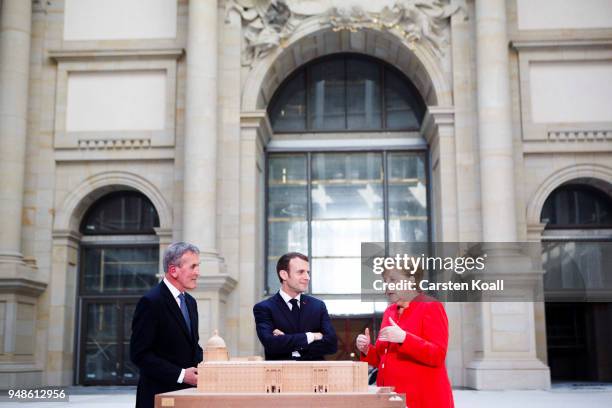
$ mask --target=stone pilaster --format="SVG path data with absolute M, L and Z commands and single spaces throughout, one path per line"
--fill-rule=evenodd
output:
M 23 263 L 23 256 L 21 252 L 21 233 L 24 180 L 28 93 L 32 1 L 28 0 L 6 0 L 1 3 L 0 22 L 0 175 L 0 216 L 3 221 L 0 231 L 0 263 Z
M 255 334 L 255 326 L 252 311 L 253 305 L 261 300 L 264 294 L 263 279 L 265 275 L 264 244 L 265 218 L 265 181 L 264 176 L 265 160 L 264 149 L 272 135 L 272 129 L 265 110 L 241 112 L 240 169 L 240 191 L 241 203 L 239 220 L 240 230 L 240 265 L 238 294 L 239 300 L 239 349 L 246 354 L 262 354 L 261 344 Z
M 186 62 L 187 67 L 185 147 L 183 200 L 184 204 L 183 217 L 183 239 L 198 246 L 204 257 L 216 257 L 218 253 L 216 241 L 217 197 L 216 181 L 217 163 L 217 60 L 218 56 L 217 49 L 218 34 L 217 21 L 218 17 L 216 0 L 193 0 L 189 2 L 188 32 Z
M 426 139 L 430 147 L 432 172 L 433 198 L 433 210 L 435 222 L 434 241 L 440 241 L 453 242 L 458 240 L 457 193 L 457 182 L 456 153 L 454 131 L 454 107 L 430 107 L 424 119 L 421 132 Z
M 28 384 L 34 386 L 42 383 L 42 366 L 37 360 L 36 325 L 38 298 L 48 285 L 41 280 L 35 270 L 24 261 L 21 245 L 27 126 L 27 116 L 32 14 L 32 0 L 5 0 L 0 3 L 0 207 L 0 216 L 2 223 L 0 230 L 0 320 L 4 322 L 4 329 L 0 335 L 0 353 L 3 357 L 0 363 L 0 383 L 12 388 Z
M 74 364 L 74 355 L 76 351 L 74 345 L 78 304 L 74 303 L 78 292 L 77 268 L 79 248 L 82 236 L 77 231 L 63 230 L 53 230 L 53 236 L 51 282 L 48 297 L 48 341 L 46 357 L 45 385 L 64 386 L 72 384 L 75 369 Z
M 513 164 L 513 137 L 509 73 L 508 41 L 507 37 L 505 0 L 476 0 L 477 87 L 479 151 L 480 156 L 483 233 L 483 242 L 514 242 L 517 238 L 517 232 Z
M 478 127 L 480 162 L 482 219 L 484 248 L 488 255 L 486 266 L 486 276 L 477 276 L 484 279 L 510 278 L 505 282 L 514 281 L 529 282 L 516 289 L 529 300 L 529 287 L 537 284 L 542 272 L 531 261 L 529 254 L 522 254 L 511 245 L 497 246 L 489 244 L 495 242 L 515 242 L 517 238 L 516 196 L 513 169 L 513 136 L 509 74 L 509 57 L 505 0 L 476 0 L 476 22 Z M 476 305 L 477 330 L 474 359 L 467 365 L 466 374 L 467 386 L 478 389 L 550 388 L 550 377 L 548 367 L 537 359 L 536 340 L 536 328 L 533 302 L 491 302 L 483 301 Z
M 225 322 L 222 317 L 225 308 L 227 295 L 231 292 L 236 284 L 235 280 L 225 273 L 223 260 L 219 254 L 217 240 L 217 200 L 218 114 L 217 110 L 218 100 L 217 80 L 218 62 L 218 22 L 219 18 L 217 0 L 189 0 L 188 28 L 186 62 L 187 68 L 186 76 L 185 147 L 183 178 L 183 240 L 197 245 L 201 251 L 201 276 L 196 290 L 192 294 L 199 304 L 200 333 L 204 341 L 217 328 L 222 336 L 225 331 Z

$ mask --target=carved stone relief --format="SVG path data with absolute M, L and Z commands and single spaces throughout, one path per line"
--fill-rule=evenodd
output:
M 419 42 L 433 54 L 439 57 L 443 56 L 448 45 L 445 31 L 451 16 L 460 11 L 468 18 L 464 8 L 455 4 L 451 5 L 438 0 L 378 0 L 374 1 L 352 0 L 345 1 L 331 0 L 228 0 L 226 4 L 226 15 L 233 10 L 237 11 L 242 18 L 244 38 L 243 64 L 250 65 L 257 59 L 264 57 L 277 47 L 282 46 L 284 41 L 304 23 L 313 19 L 320 19 L 323 26 L 331 27 L 333 31 L 348 30 L 354 32 L 363 29 L 371 29 L 388 31 L 405 39 L 409 47 Z

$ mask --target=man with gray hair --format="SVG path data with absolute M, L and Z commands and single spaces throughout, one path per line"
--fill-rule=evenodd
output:
M 132 362 L 139 368 L 140 376 L 137 390 L 136 407 L 153 407 L 155 394 L 178 390 L 197 385 L 197 364 L 203 360 L 203 349 L 199 346 L 197 305 L 195 299 L 185 291 L 196 288 L 200 267 L 199 249 L 194 245 L 183 242 L 177 242 L 170 245 L 164 253 L 163 264 L 165 275 L 164 279 L 141 298 L 136 307 L 132 323 L 132 334 L 130 344 L 130 354 Z

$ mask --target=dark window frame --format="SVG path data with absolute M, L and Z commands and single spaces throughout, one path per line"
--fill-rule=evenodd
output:
M 106 194 L 96 200 L 85 213 L 79 227 L 79 230 L 81 234 L 88 236 L 97 235 L 95 236 L 122 235 L 150 235 L 155 234 L 154 228 L 160 227 L 159 215 L 155 207 L 148 197 L 138 191 L 128 190 L 123 190 L 121 191 L 117 191 Z M 128 229 L 112 231 L 105 230 L 95 231 L 87 230 L 86 226 L 90 218 L 105 205 L 118 198 L 137 198 L 141 200 L 140 204 L 142 209 L 146 206 L 150 206 L 154 213 L 153 225 L 150 230 L 148 229 Z
M 84 320 L 80 320 L 81 324 L 80 329 L 80 337 L 78 340 L 79 349 L 78 354 L 78 371 L 77 384 L 89 386 L 132 385 L 137 385 L 138 381 L 138 375 L 129 379 L 125 379 L 126 363 L 131 360 L 129 355 L 126 356 L 123 349 L 123 343 L 126 339 L 126 333 L 124 333 L 125 321 L 125 316 L 124 312 L 126 307 L 135 306 L 139 300 L 139 296 L 116 296 L 112 297 L 106 296 L 90 296 L 80 299 L 78 312 L 80 319 L 85 313 L 87 306 L 91 304 L 104 304 L 110 307 L 116 307 L 119 309 L 117 322 L 117 331 L 115 337 L 117 348 L 117 359 L 116 363 L 117 377 L 120 381 L 107 380 L 94 380 L 86 378 L 87 328 L 91 322 Z
M 303 73 L 304 83 L 304 98 L 305 108 L 303 129 L 297 130 L 289 130 L 275 129 L 272 123 L 274 133 L 287 134 L 316 133 L 336 133 L 390 132 L 408 132 L 419 131 L 427 108 L 426 104 L 415 85 L 398 69 L 392 65 L 382 60 L 362 54 L 352 53 L 337 53 L 317 58 L 302 65 L 285 78 L 272 97 L 267 109 L 271 122 L 273 121 L 272 114 L 285 88 L 296 78 Z M 311 71 L 313 66 L 319 63 L 339 59 L 343 60 L 344 94 L 344 109 L 345 123 L 344 128 L 334 129 L 313 129 L 310 124 L 309 115 L 312 108 L 309 103 L 309 92 L 312 82 L 312 76 Z M 350 58 L 369 62 L 378 66 L 380 92 L 381 128 L 348 128 L 348 102 L 346 97 L 347 89 L 346 83 L 347 73 L 347 62 Z M 394 73 L 407 87 L 410 91 L 410 107 L 416 117 L 418 125 L 404 128 L 388 128 L 386 103 L 387 97 L 386 93 L 387 71 Z
M 554 216 L 557 217 L 560 210 L 556 208 L 556 196 L 562 193 L 571 193 L 573 197 L 578 192 L 593 194 L 605 205 L 612 206 L 612 199 L 604 192 L 592 186 L 585 184 L 571 183 L 557 187 L 546 199 L 542 208 L 539 221 L 543 222 L 544 212 L 549 210 L 555 212 Z M 603 229 L 612 229 L 612 223 L 600 223 L 598 222 L 590 224 L 579 223 L 563 224 L 550 221 L 546 223 L 546 229 L 550 230 Z M 573 210 L 575 214 L 579 214 L 579 203 L 573 202 Z

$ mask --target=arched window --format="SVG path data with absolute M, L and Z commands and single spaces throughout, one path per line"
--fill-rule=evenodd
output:
M 547 228 L 602 228 L 606 226 L 612 227 L 612 200 L 599 190 L 595 188 L 585 185 L 570 184 L 559 187 L 548 197 L 544 205 L 541 216 L 541 222 L 547 224 Z
M 89 210 L 86 214 L 81 225 L 80 232 L 85 235 L 122 235 L 131 234 L 138 235 L 155 233 L 153 228 L 159 226 L 159 218 L 155 209 L 149 199 L 140 193 L 136 192 L 120 192 L 109 194 L 98 200 Z
M 299 69 L 282 84 L 269 106 L 269 114 L 274 132 L 364 131 L 383 130 L 419 130 L 426 108 L 422 98 L 412 83 L 407 80 L 397 69 L 379 60 L 354 54 L 341 54 L 316 60 Z
M 159 260 L 159 241 L 154 229 L 159 226 L 159 217 L 150 200 L 141 193 L 134 191 L 120 191 L 108 194 L 97 200 L 86 213 L 81 223 L 80 231 L 83 235 L 80 251 L 79 286 L 80 325 L 78 383 L 87 385 L 115 384 L 119 385 L 136 384 L 139 370 L 129 361 L 130 326 L 134 309 L 139 297 L 158 282 Z

